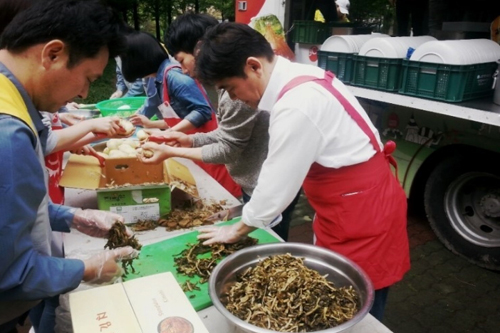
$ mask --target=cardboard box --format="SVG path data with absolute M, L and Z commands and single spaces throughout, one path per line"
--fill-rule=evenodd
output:
M 106 159 L 105 165 L 102 169 L 95 157 L 72 154 L 69 159 L 60 181 L 60 186 L 74 188 L 96 190 L 99 209 L 112 211 L 124 216 L 126 223 L 134 223 L 140 220 L 157 220 L 162 216 L 170 212 L 172 200 L 181 197 L 183 201 L 188 198 L 199 197 L 198 192 L 194 178 L 187 167 L 174 159 L 168 159 L 163 163 L 152 165 L 144 164 L 134 157 L 110 158 Z
M 70 309 L 73 329 L 75 333 L 87 333 L 118 332 L 123 333 L 152 332 L 186 332 L 209 333 L 202 321 L 193 308 L 172 273 L 167 272 L 129 281 L 72 293 L 69 296 Z

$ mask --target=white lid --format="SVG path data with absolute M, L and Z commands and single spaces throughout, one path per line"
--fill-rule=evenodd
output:
M 359 55 L 370 57 L 391 58 L 405 58 L 409 48 L 417 49 L 417 47 L 429 41 L 435 40 L 435 38 L 431 36 L 419 36 L 417 37 L 402 37 L 380 38 L 373 38 L 368 41 L 360 48 Z
M 410 59 L 412 61 L 417 61 L 435 63 L 440 63 L 456 65 L 465 65 L 483 63 L 494 62 L 500 58 L 500 45 L 488 39 L 471 39 L 467 40 L 454 40 L 436 41 L 428 42 L 422 45 L 414 51 Z
M 374 38 L 391 37 L 383 34 L 367 34 L 365 35 L 335 35 L 328 38 L 322 45 L 320 49 L 323 51 L 335 52 L 344 53 L 358 53 L 362 45 L 370 39 Z

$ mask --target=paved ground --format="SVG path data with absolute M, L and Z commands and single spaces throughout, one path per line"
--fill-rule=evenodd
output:
M 411 211 L 408 218 L 408 231 L 410 240 L 411 268 L 402 281 L 393 286 L 389 294 L 385 317 L 383 323 L 394 332 L 401 333 L 420 333 L 424 332 L 447 333 L 464 333 L 468 332 L 487 333 L 500 332 L 500 273 L 486 270 L 473 265 L 450 252 L 437 240 L 424 216 Z M 303 196 L 302 196 L 295 210 L 289 240 L 307 243 L 312 243 L 311 219 L 314 213 Z

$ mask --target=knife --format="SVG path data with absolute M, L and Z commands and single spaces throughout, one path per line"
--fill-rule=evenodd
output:
M 210 222 L 227 221 L 240 216 L 242 215 L 243 204 L 241 204 L 227 209 L 225 209 L 214 214 L 205 219 L 205 220 Z

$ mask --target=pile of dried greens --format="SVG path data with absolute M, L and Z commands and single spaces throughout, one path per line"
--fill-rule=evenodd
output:
M 257 239 L 251 237 L 247 237 L 234 244 L 221 244 L 203 245 L 201 240 L 196 244 L 188 244 L 188 248 L 175 256 L 174 260 L 177 271 L 182 274 L 190 277 L 199 276 L 201 284 L 206 283 L 217 263 L 223 258 L 243 248 L 257 244 Z M 211 253 L 210 258 L 200 258 L 199 255 L 208 254 Z
M 169 231 L 192 228 L 204 225 L 210 225 L 215 222 L 207 220 L 207 218 L 220 211 L 224 210 L 222 206 L 226 204 L 226 200 L 222 200 L 219 202 L 206 203 L 201 200 L 195 202 L 185 201 L 181 207 L 174 207 L 170 213 L 164 217 L 160 218 L 158 221 L 146 220 L 139 221 L 130 227 L 135 231 L 142 231 L 153 230 L 158 226 L 164 226 Z
M 131 237 L 127 234 L 125 224 L 121 222 L 117 221 L 113 225 L 109 231 L 108 240 L 104 247 L 104 248 L 113 249 L 126 246 L 130 246 L 136 250 L 140 250 L 142 246 L 135 237 L 135 235 Z M 128 268 L 129 266 L 134 274 L 135 270 L 132 264 L 134 258 L 131 259 L 122 259 L 122 266 L 125 272 L 124 275 L 128 274 Z
M 203 225 L 213 224 L 213 222 L 205 220 L 209 217 L 219 211 L 223 210 L 222 203 L 205 203 L 200 200 L 193 203 L 188 201 L 186 201 L 182 207 L 173 208 L 171 212 L 166 217 L 159 220 L 158 224 L 166 227 L 168 231 L 197 227 Z
M 359 296 L 352 286 L 337 288 L 317 271 L 307 268 L 304 264 L 303 259 L 294 257 L 289 254 L 268 257 L 258 263 L 255 267 L 251 267 L 237 277 L 237 281 L 223 297 L 222 301 L 230 312 L 239 318 L 260 327 L 279 332 L 310 332 L 322 330 L 337 326 L 351 319 L 359 311 L 360 303 Z

